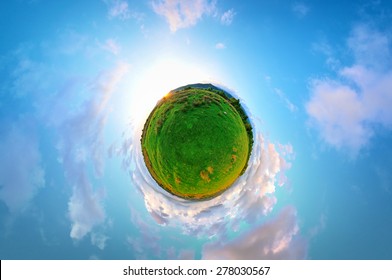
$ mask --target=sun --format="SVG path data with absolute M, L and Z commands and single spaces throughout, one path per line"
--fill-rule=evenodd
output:
M 140 74 L 135 87 L 135 92 L 132 96 L 132 100 L 131 113 L 133 118 L 143 122 L 147 118 L 149 113 L 159 100 L 166 95 L 173 89 L 181 86 L 185 84 L 204 82 L 213 82 L 213 75 L 206 69 L 197 65 L 190 63 L 181 62 L 177 59 L 163 59 L 154 64 L 150 67 L 146 68 L 144 72 Z

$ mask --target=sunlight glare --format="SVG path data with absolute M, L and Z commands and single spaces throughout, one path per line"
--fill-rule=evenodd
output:
M 211 76 L 205 71 L 195 65 L 182 63 L 171 59 L 163 60 L 157 63 L 148 69 L 142 74 L 136 87 L 136 91 L 133 95 L 132 106 L 132 116 L 136 119 L 141 120 L 145 120 L 158 101 L 172 90 L 179 87 L 189 84 L 198 83 L 206 83 L 212 81 Z

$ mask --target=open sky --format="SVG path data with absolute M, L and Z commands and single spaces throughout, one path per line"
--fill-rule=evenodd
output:
M 392 1 L 299 1 L 161 0 L 141 1 L 119 0 L 54 1 L 44 0 L 13 0 L 0 3 L 0 259 L 392 259 Z M 140 157 L 140 128 L 157 101 L 169 91 L 180 86 L 200 82 L 209 82 L 222 87 L 241 98 L 254 122 L 256 143 L 248 170 L 235 186 L 218 198 L 202 203 L 186 203 L 173 200 L 155 188 Z

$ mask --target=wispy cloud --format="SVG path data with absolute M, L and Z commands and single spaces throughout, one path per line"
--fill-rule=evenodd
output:
M 353 30 L 348 40 L 348 48 L 354 56 L 355 61 L 353 65 L 342 67 L 337 71 L 337 78 L 313 79 L 310 85 L 311 97 L 305 106 L 312 124 L 319 130 L 322 137 L 326 142 L 334 147 L 346 149 L 353 155 L 366 145 L 374 134 L 376 126 L 390 129 L 392 125 L 392 100 L 390 92 L 392 85 L 391 40 L 389 36 L 371 28 L 365 25 L 358 25 Z
M 11 95 L 19 98 L 24 97 L 28 98 L 37 95 L 37 92 L 47 91 L 49 82 L 47 81 L 42 81 L 42 77 L 43 77 L 49 74 L 47 67 L 41 63 L 36 61 L 32 59 L 27 55 L 25 53 L 29 52 L 28 47 L 26 51 L 26 49 L 22 47 L 16 51 L 18 54 L 17 61 L 11 74 L 10 81 L 11 79 L 9 91 Z
M 15 120 L 0 120 L 4 131 L 1 135 L 0 146 L 1 159 L 0 164 L 0 197 L 12 212 L 23 210 L 33 198 L 39 189 L 45 185 L 45 174 L 42 166 L 50 166 L 55 165 L 63 170 L 65 181 L 58 183 L 70 186 L 71 195 L 68 202 L 68 214 L 71 224 L 70 238 L 80 239 L 91 232 L 94 227 L 106 221 L 104 205 L 105 191 L 100 179 L 103 174 L 106 151 L 103 137 L 106 121 L 109 111 L 108 105 L 117 85 L 129 67 L 121 62 L 113 70 L 100 72 L 96 78 L 76 77 L 74 73 L 68 74 L 69 68 L 59 70 L 52 68 L 53 63 L 65 59 L 70 63 L 80 67 L 80 59 L 86 56 L 84 49 L 93 47 L 95 52 L 99 51 L 95 42 L 88 41 L 88 37 L 78 35 L 76 38 L 83 38 L 82 47 L 72 48 L 68 51 L 59 50 L 65 38 L 61 36 L 40 46 L 19 47 L 14 53 L 9 78 L 8 87 L 4 87 L 11 101 L 7 100 L 14 108 L 11 115 Z M 53 148 L 57 150 L 57 162 L 52 162 L 47 158 L 41 159 L 41 149 L 46 153 Z M 92 241 L 102 247 L 104 242 L 96 237 Z M 55 49 L 50 55 L 50 64 L 47 59 L 47 53 Z M 73 36 L 78 34 L 73 32 L 64 32 Z M 44 129 L 49 133 L 37 134 Z M 40 146 L 42 140 L 45 141 L 45 146 Z M 74 61 L 69 57 L 78 57 Z
M 29 204 L 39 189 L 45 186 L 45 173 L 41 163 L 41 155 L 39 149 L 39 144 L 35 126 L 30 120 L 25 119 L 7 124 L 1 123 L 4 132 L 1 133 L 0 146 L 0 198 L 8 208 L 11 214 L 19 211 L 23 211 Z
M 298 110 L 297 106 L 296 106 L 288 99 L 286 95 L 282 90 L 278 88 L 274 88 L 274 91 L 276 95 L 280 98 L 287 108 L 288 109 L 292 112 L 294 112 Z
M 390 195 L 392 194 L 392 175 L 389 170 L 390 162 L 390 160 L 388 165 L 380 166 L 376 166 L 374 169 L 375 172 L 377 176 L 378 182 L 379 184 L 383 190 L 384 191 Z
M 58 131 L 60 139 L 58 147 L 65 174 L 69 182 L 73 186 L 72 195 L 68 205 L 70 218 L 72 223 L 72 227 L 70 236 L 75 239 L 80 239 L 90 232 L 93 227 L 105 221 L 105 214 L 102 202 L 104 195 L 103 189 L 94 190 L 93 186 L 87 173 L 87 162 L 92 162 L 97 177 L 103 176 L 103 158 L 104 154 L 103 133 L 104 128 L 108 111 L 106 107 L 114 91 L 116 86 L 128 69 L 128 65 L 120 63 L 116 68 L 109 72 L 103 73 L 89 85 L 94 94 L 92 97 L 82 104 L 77 114 L 71 115 L 62 122 L 58 124 Z M 54 110 L 54 114 L 59 113 Z
M 298 107 L 293 103 L 290 100 L 287 96 L 284 91 L 279 88 L 273 86 L 272 77 L 268 75 L 267 74 L 264 78 L 265 81 L 268 86 L 272 92 L 276 94 L 279 98 L 285 105 L 286 107 L 290 112 L 294 112 L 298 110 Z
M 71 221 L 72 225 L 70 235 L 71 238 L 76 239 L 80 239 L 90 232 L 94 226 L 104 222 L 105 218 L 105 212 L 101 203 L 102 203 L 103 195 L 102 191 L 95 192 L 92 185 L 86 177 L 86 173 L 82 171 L 80 175 L 82 177 L 77 181 L 75 186 L 72 190 L 73 193 L 68 204 L 69 213 L 69 217 Z
M 170 29 L 173 33 L 179 29 L 189 27 L 195 25 L 204 15 L 208 15 L 215 11 L 215 1 L 203 0 L 156 0 L 152 2 L 153 10 L 158 14 L 166 18 L 166 19 L 169 24 Z
M 123 0 L 104 0 L 104 1 L 108 6 L 108 15 L 109 19 L 117 18 L 123 20 L 130 18 L 131 14 L 128 6 L 128 2 Z
M 115 55 L 118 55 L 120 52 L 121 48 L 120 46 L 115 39 L 110 38 L 106 40 L 104 44 L 99 44 L 101 48 Z
M 105 235 L 100 233 L 92 233 L 91 236 L 91 243 L 96 246 L 101 250 L 104 250 L 106 246 L 106 242 L 109 238 Z
M 62 32 L 56 47 L 56 51 L 62 54 L 70 55 L 74 55 L 80 52 L 86 52 L 88 48 L 87 47 L 89 40 L 88 36 L 85 35 L 78 32 L 74 30 L 67 30 L 63 32 Z
M 223 13 L 220 19 L 221 23 L 225 25 L 230 25 L 233 21 L 234 17 L 236 14 L 234 10 L 235 9 L 230 9 Z
M 306 16 L 309 13 L 310 9 L 306 4 L 299 2 L 293 4 L 292 9 L 295 14 L 298 18 L 302 18 Z
M 259 226 L 244 234 L 236 239 L 226 243 L 218 242 L 206 244 L 203 249 L 203 259 L 230 259 L 234 260 L 241 259 L 304 259 L 307 254 L 307 242 L 302 238 L 297 235 L 299 230 L 297 221 L 295 208 L 287 207 L 281 211 L 277 217 Z
M 151 253 L 156 258 L 162 257 L 162 248 L 165 245 L 161 243 L 161 239 L 157 225 L 153 223 L 150 223 L 143 217 L 140 214 L 136 209 L 131 206 L 130 210 L 131 212 L 131 223 L 138 229 L 138 233 L 127 237 L 127 243 L 131 248 L 134 255 L 133 258 L 142 259 L 147 259 L 151 257 Z
M 318 223 L 310 229 L 309 234 L 310 238 L 312 238 L 318 235 L 325 230 L 326 226 L 327 226 L 327 222 L 328 218 L 326 213 L 325 211 L 320 214 L 320 215 Z
M 225 44 L 220 42 L 216 44 L 215 47 L 215 48 L 219 50 L 224 49 L 226 48 Z
M 325 39 L 321 39 L 321 40 L 312 44 L 312 50 L 317 53 L 320 53 L 326 56 L 326 63 L 331 69 L 336 71 L 340 66 L 340 62 L 335 56 L 335 55 L 334 51 L 332 47 Z

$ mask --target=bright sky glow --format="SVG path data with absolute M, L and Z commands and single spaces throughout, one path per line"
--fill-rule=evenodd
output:
M 207 69 L 203 69 L 196 65 L 183 63 L 178 59 L 169 59 L 165 58 L 148 67 L 146 67 L 145 72 L 140 73 L 138 80 L 136 83 L 135 92 L 141 93 L 140 94 L 132 96 L 133 97 L 130 101 L 131 114 L 137 119 L 145 120 L 148 115 L 159 99 L 160 99 L 172 90 L 181 86 L 198 82 L 213 82 L 212 73 L 209 74 Z

